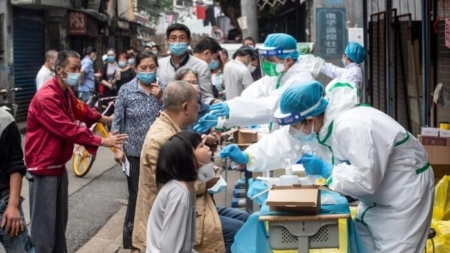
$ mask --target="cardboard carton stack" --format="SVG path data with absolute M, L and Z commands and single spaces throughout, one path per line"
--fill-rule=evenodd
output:
M 423 144 L 427 152 L 429 161 L 432 166 L 435 178 L 435 184 L 445 175 L 450 175 L 450 130 L 441 129 L 435 128 L 427 128 L 423 127 L 421 133 L 418 137 L 419 142 Z

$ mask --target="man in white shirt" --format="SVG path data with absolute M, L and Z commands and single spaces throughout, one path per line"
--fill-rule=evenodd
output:
M 257 59 L 257 56 L 255 50 L 248 46 L 243 46 L 239 48 L 233 56 L 234 59 L 229 62 L 224 68 L 224 82 L 226 93 L 226 99 L 229 100 L 240 96 L 243 90 L 253 83 L 253 78 L 250 71 L 247 66 L 250 64 L 253 59 Z
M 191 41 L 191 33 L 188 27 L 183 24 L 177 23 L 169 26 L 166 31 L 166 38 L 169 45 L 169 56 L 159 59 L 158 62 L 159 67 L 158 69 L 159 83 L 164 86 L 173 81 L 176 71 L 189 68 L 195 70 L 199 76 L 201 99 L 204 104 L 211 104 L 215 102 L 215 100 L 212 92 L 211 73 L 208 63 L 203 60 L 199 59 L 188 54 L 188 48 Z M 216 51 L 221 49 L 220 45 L 219 46 Z M 209 61 L 211 61 L 211 55 L 209 55 Z
M 38 73 L 35 80 L 36 84 L 36 90 L 38 90 L 49 80 L 54 76 L 54 72 L 56 59 L 57 55 L 58 52 L 54 50 L 50 50 L 46 52 L 45 57 L 45 62 Z

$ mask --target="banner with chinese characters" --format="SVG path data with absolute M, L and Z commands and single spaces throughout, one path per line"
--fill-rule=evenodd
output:
M 450 48 L 450 18 L 445 18 L 445 43 L 446 47 Z
M 346 43 L 346 12 L 344 8 L 316 8 L 316 33 L 317 51 L 318 55 L 325 59 L 338 58 L 342 57 Z

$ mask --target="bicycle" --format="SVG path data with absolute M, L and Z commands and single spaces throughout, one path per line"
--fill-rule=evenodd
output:
M 7 88 L 0 89 L 0 96 L 4 97 L 3 98 L 3 102 L 1 103 L 0 104 L 0 108 L 1 108 L 7 111 L 15 118 L 17 113 L 18 105 L 14 103 L 14 104 L 9 101 L 9 94 L 12 92 L 16 92 L 22 90 L 20 87 L 14 88 L 9 87 Z
M 96 158 L 96 155 L 92 155 L 86 150 L 84 146 L 76 144 L 75 143 L 72 160 L 72 165 L 73 171 L 76 177 L 84 177 L 90 170 Z M 105 115 L 109 116 L 108 114 L 112 109 L 114 105 L 114 101 L 109 100 L 114 100 L 118 97 L 106 97 L 100 98 L 98 93 L 94 92 L 93 94 L 89 99 L 87 103 L 90 108 L 94 108 L 98 111 Z M 90 131 L 99 136 L 103 138 L 107 138 L 109 136 L 109 132 L 105 125 L 101 123 L 97 122 L 90 127 Z M 101 104 L 105 101 L 109 101 L 107 106 Z M 79 126 L 85 126 L 85 123 L 79 122 Z M 114 153 L 115 151 L 114 146 L 109 149 Z M 106 108 L 102 110 L 105 106 Z

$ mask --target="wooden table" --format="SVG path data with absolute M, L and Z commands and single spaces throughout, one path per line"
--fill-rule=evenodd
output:
M 260 221 L 267 221 L 269 224 L 269 242 L 273 250 L 291 250 L 298 249 L 298 253 L 309 253 L 309 249 L 339 248 L 339 232 L 338 219 L 346 219 L 350 217 L 350 214 L 321 214 L 319 215 L 294 215 L 278 216 L 272 215 L 262 216 L 258 217 Z

